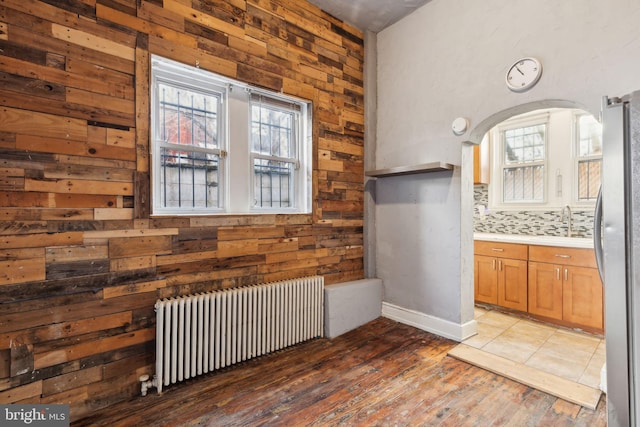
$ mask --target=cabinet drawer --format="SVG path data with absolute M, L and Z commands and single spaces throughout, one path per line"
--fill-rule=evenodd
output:
M 474 253 L 478 255 L 490 256 L 504 258 L 527 260 L 528 245 L 512 243 L 492 242 L 475 240 L 474 243 Z
M 529 260 L 539 262 L 593 268 L 597 268 L 595 257 L 595 253 L 593 249 L 572 248 L 545 246 L 539 246 L 529 245 Z

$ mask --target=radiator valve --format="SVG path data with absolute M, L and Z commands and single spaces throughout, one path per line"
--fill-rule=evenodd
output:
M 157 379 L 155 375 L 153 379 L 151 381 L 148 374 L 144 374 L 139 377 L 139 381 L 141 382 L 141 392 L 142 396 L 146 396 L 147 394 L 148 389 L 153 387 L 157 387 Z

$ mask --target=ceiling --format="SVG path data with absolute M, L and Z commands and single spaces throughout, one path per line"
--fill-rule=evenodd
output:
M 376 33 L 380 31 L 408 15 L 418 8 L 429 2 L 431 0 L 308 0 L 313 4 L 334 16 L 362 30 L 368 30 Z

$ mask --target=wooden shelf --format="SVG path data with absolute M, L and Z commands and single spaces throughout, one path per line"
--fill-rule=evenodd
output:
M 428 163 L 409 166 L 403 166 L 391 168 L 367 171 L 365 173 L 366 176 L 374 177 L 378 178 L 383 177 L 388 177 L 405 175 L 447 171 L 452 171 L 455 167 L 455 165 L 442 162 L 431 162 L 433 163 Z

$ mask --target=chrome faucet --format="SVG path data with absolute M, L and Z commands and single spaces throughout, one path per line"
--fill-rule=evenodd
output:
M 565 205 L 562 209 L 561 212 L 561 221 L 565 221 L 565 211 L 567 214 L 567 224 L 568 222 L 567 231 L 567 237 L 571 237 L 572 233 L 572 214 L 571 209 L 569 205 Z

